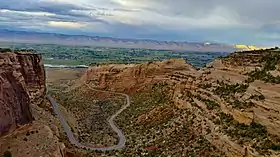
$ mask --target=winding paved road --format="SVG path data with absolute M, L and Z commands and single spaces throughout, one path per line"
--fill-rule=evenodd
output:
M 112 115 L 108 121 L 111 127 L 117 134 L 119 138 L 118 144 L 110 147 L 106 147 L 98 148 L 90 147 L 80 143 L 74 136 L 67 122 L 61 112 L 58 105 L 54 99 L 49 95 L 47 95 L 47 97 L 50 101 L 53 107 L 56 114 L 57 114 L 60 121 L 62 125 L 64 130 L 66 133 L 68 138 L 71 143 L 78 147 L 87 149 L 92 150 L 97 150 L 104 151 L 111 150 L 115 150 L 123 148 L 125 145 L 126 139 L 123 133 L 116 125 L 114 121 L 115 118 L 128 107 L 130 106 L 130 98 L 127 94 L 121 93 L 116 92 L 106 91 L 95 89 L 91 87 L 87 84 L 85 84 L 86 86 L 92 90 L 100 92 L 104 92 L 116 94 L 121 95 L 126 97 L 126 104 L 119 110 L 113 115 Z

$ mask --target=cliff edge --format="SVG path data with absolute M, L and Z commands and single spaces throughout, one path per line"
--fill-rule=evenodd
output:
M 0 114 L 0 135 L 12 131 L 21 125 L 31 122 L 33 118 L 31 113 L 29 103 L 35 103 L 39 104 L 43 101 L 45 93 L 45 73 L 43 68 L 41 56 L 36 54 L 26 53 L 16 52 L 18 53 L 1 53 L 0 56 Z
M 28 157 L 39 156 L 51 156 L 60 157 L 64 156 L 63 150 L 65 146 L 64 144 L 59 142 L 59 134 L 55 117 L 46 109 L 50 109 L 50 105 L 45 97 L 46 93 L 45 76 L 45 72 L 41 56 L 33 52 L 25 52 L 23 51 L 11 52 L 5 49 L 0 49 L 0 126 L 0 156 L 5 152 L 10 152 L 13 157 L 17 157 L 24 156 Z

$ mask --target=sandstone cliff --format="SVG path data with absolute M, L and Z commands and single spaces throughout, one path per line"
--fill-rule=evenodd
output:
M 171 76 L 171 74 L 177 71 L 187 71 L 192 74 L 197 75 L 198 73 L 194 67 L 187 63 L 186 63 L 184 59 L 172 59 L 159 62 L 151 62 L 143 64 L 129 64 L 131 65 L 117 64 L 103 65 L 89 68 L 84 75 L 80 81 L 80 82 L 87 82 L 91 84 L 96 87 L 104 89 L 108 88 L 112 90 L 125 91 L 134 91 L 140 90 L 147 85 L 157 82 L 161 80 L 164 80 Z
M 64 156 L 63 151 L 64 147 L 63 143 L 60 143 L 58 137 L 59 135 L 57 126 L 59 126 L 55 118 L 46 108 L 51 109 L 45 97 L 46 93 L 45 78 L 45 72 L 41 56 L 35 53 L 19 51 L 13 53 L 11 52 L 1 51 L 0 56 L 0 156 L 6 151 L 10 151 L 13 157 L 27 156 L 54 156 L 59 157 Z
M 36 54 L 28 54 L 17 52 L 19 53 L 1 53 L 0 56 L 0 108 L 1 106 L 0 115 L 0 133 L 5 133 L 14 130 L 17 126 L 22 125 L 28 123 L 32 121 L 32 115 L 30 111 L 30 103 L 34 103 L 41 104 L 44 99 L 45 93 L 45 75 L 41 60 L 41 57 Z

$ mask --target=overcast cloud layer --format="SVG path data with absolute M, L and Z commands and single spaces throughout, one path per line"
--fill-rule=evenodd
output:
M 233 1 L 225 0 L 70 0 L 1 0 L 0 5 L 0 29 L 6 29 L 30 31 L 91 35 L 120 37 L 123 38 L 146 38 L 160 40 L 167 40 L 204 41 L 227 43 L 239 43 L 265 45 L 279 45 L 280 37 L 280 0 L 237 0 Z

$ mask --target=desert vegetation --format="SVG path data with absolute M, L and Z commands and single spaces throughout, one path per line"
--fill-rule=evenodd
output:
M 194 129 L 193 122 L 195 115 L 185 109 L 179 109 L 171 103 L 170 91 L 172 90 L 168 84 L 162 83 L 158 83 L 147 88 L 148 89 L 135 94 L 132 97 L 133 104 L 121 115 L 117 119 L 118 124 L 125 132 L 128 139 L 126 148 L 119 152 L 120 154 L 128 156 L 132 155 L 135 153 L 139 156 L 155 156 L 159 155 L 186 156 L 218 156 L 222 153 L 214 146 L 202 135 L 197 134 Z M 216 104 L 209 100 L 209 106 L 215 108 Z
M 276 125 L 277 115 L 272 113 L 267 119 L 265 113 L 277 112 L 276 106 L 277 92 L 274 88 L 273 99 L 269 96 L 267 88 L 263 93 L 262 88 L 267 85 L 276 84 L 274 81 L 264 81 L 267 75 L 277 78 L 278 77 L 269 73 L 278 70 L 277 68 L 279 61 L 276 56 L 278 52 L 261 51 L 239 52 L 231 55 L 223 59 L 221 69 L 212 66 L 211 72 L 202 72 L 199 74 L 188 73 L 188 70 L 177 71 L 173 71 L 165 75 L 167 77 L 162 80 L 148 84 L 136 91 L 131 87 L 119 92 L 127 92 L 130 96 L 132 105 L 122 112 L 116 119 L 117 126 L 123 131 L 126 137 L 126 144 L 125 148 L 118 150 L 102 152 L 95 151 L 94 154 L 109 156 L 225 156 L 230 153 L 234 156 L 241 156 L 244 151 L 236 152 L 235 149 L 244 149 L 248 146 L 261 155 L 268 155 L 280 150 L 279 139 L 276 131 L 270 131 L 272 124 Z M 99 146 L 105 146 L 116 143 L 116 136 L 110 133 L 106 119 L 120 108 L 124 101 L 112 95 L 117 100 L 105 100 L 109 97 L 105 95 L 99 97 L 103 100 L 93 102 L 98 94 L 89 92 L 90 91 L 83 86 L 67 93 L 58 93 L 57 98 L 70 112 L 74 113 L 74 117 L 78 121 L 78 125 L 74 126 L 72 129 L 80 135 L 79 139 L 84 142 L 98 145 L 92 141 L 101 141 Z M 235 82 L 227 78 L 212 77 L 220 72 L 224 75 L 234 76 L 233 78 L 240 75 L 241 79 Z M 110 89 L 110 84 L 106 84 L 104 89 Z M 115 75 L 106 75 L 110 80 Z M 121 77 L 121 71 L 118 71 L 118 77 Z M 254 74 L 254 70 L 263 72 Z M 247 69 L 252 70 L 245 74 Z M 108 140 L 104 140 L 104 134 Z M 275 104 L 270 105 L 270 101 Z M 98 122 L 93 121 L 98 118 Z M 118 85 L 112 85 L 114 88 Z M 254 117 L 258 118 L 257 122 Z
M 213 92 L 218 95 L 222 97 L 225 97 L 230 96 L 236 93 L 242 93 L 246 92 L 246 89 L 250 86 L 247 84 L 228 84 L 223 81 L 221 81 L 217 80 L 217 83 L 219 86 L 215 88 Z
M 259 153 L 263 155 L 269 153 L 269 150 L 279 150 L 280 146 L 279 143 L 272 141 L 271 138 L 266 129 L 266 127 L 260 124 L 253 122 L 249 125 L 242 124 L 235 121 L 232 116 L 229 115 L 224 113 L 220 113 L 220 119 L 222 126 L 223 131 L 239 143 L 243 145 L 244 144 L 249 142 L 253 143 L 253 148 L 255 148 Z
M 254 70 L 246 74 L 250 77 L 247 80 L 247 82 L 252 82 L 255 80 L 260 80 L 265 82 L 270 83 L 280 84 L 280 76 L 274 76 L 269 72 L 272 71 L 277 70 L 276 66 L 280 64 L 280 53 L 277 51 L 260 51 L 262 52 L 256 51 L 252 52 L 255 53 L 260 54 L 259 60 L 258 61 L 261 65 L 261 67 Z M 276 49 L 271 49 L 274 50 Z
M 110 116 L 114 114 L 124 103 L 124 98 L 118 97 L 109 97 L 103 100 L 97 99 L 99 98 L 93 95 L 98 95 L 98 93 L 93 91 L 92 92 L 84 91 L 84 92 L 78 89 L 73 91 L 65 92 L 60 92 L 53 95 L 60 104 L 64 106 L 77 123 L 73 124 L 69 123 L 69 124 L 76 135 L 76 137 L 80 142 L 89 144 L 93 146 L 110 146 L 116 144 L 118 139 L 116 134 L 111 128 L 107 120 Z M 87 88 L 86 86 L 81 88 Z

